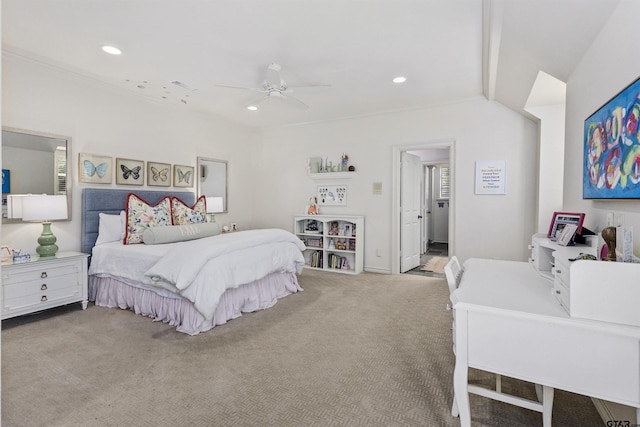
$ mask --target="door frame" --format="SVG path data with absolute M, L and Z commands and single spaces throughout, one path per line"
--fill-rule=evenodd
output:
M 449 200 L 449 254 L 455 254 L 455 217 L 455 204 L 456 193 L 455 172 L 456 168 L 455 161 L 455 139 L 439 139 L 441 140 L 426 141 L 421 143 L 401 144 L 392 147 L 392 204 L 391 227 L 391 274 L 400 274 L 400 255 L 401 251 L 400 240 L 401 214 L 400 216 L 401 170 L 401 153 L 404 151 L 409 151 L 440 148 L 449 148 L 450 188 L 451 196 Z

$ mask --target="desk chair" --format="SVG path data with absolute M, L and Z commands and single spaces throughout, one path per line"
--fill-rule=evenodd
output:
M 538 401 L 534 401 L 507 394 L 501 392 L 501 375 L 496 374 L 496 385 L 495 390 L 476 385 L 467 384 L 467 392 L 496 400 L 542 413 L 543 417 L 543 427 L 551 427 L 552 411 L 554 391 L 552 387 L 535 384 L 536 393 Z M 444 268 L 445 274 L 450 292 L 450 300 L 452 305 L 447 304 L 447 310 L 452 310 L 452 306 L 457 302 L 454 292 L 458 287 L 462 278 L 463 270 L 459 261 L 456 256 L 452 256 Z M 459 413 L 455 393 L 451 412 L 453 417 L 458 417 Z M 455 312 L 453 312 L 453 321 L 452 325 L 453 337 L 453 350 L 455 356 Z

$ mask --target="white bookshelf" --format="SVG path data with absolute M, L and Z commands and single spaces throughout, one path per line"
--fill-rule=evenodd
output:
M 351 274 L 357 274 L 363 271 L 364 231 L 364 216 L 350 215 L 303 215 L 294 217 L 294 233 L 308 246 L 304 252 L 306 267 L 312 269 Z

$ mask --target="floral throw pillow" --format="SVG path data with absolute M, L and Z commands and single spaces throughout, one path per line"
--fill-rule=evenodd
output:
M 157 226 L 172 226 L 171 209 L 171 202 L 168 196 L 161 199 L 156 205 L 152 206 L 144 200 L 130 192 L 127 199 L 127 226 L 123 244 L 136 244 L 143 243 L 142 235 L 147 228 Z
M 194 205 L 190 207 L 177 197 L 172 197 L 171 202 L 171 210 L 174 225 L 178 225 L 198 223 L 202 223 L 206 222 L 206 197 L 203 195 L 198 199 Z

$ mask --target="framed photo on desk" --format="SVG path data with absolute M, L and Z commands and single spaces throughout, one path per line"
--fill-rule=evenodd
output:
M 585 214 L 583 213 L 561 212 L 554 212 L 549 228 L 547 237 L 548 237 L 553 241 L 557 240 L 558 237 L 566 225 L 571 224 L 577 226 L 576 233 L 580 234 L 582 229 L 582 225 L 584 220 Z

